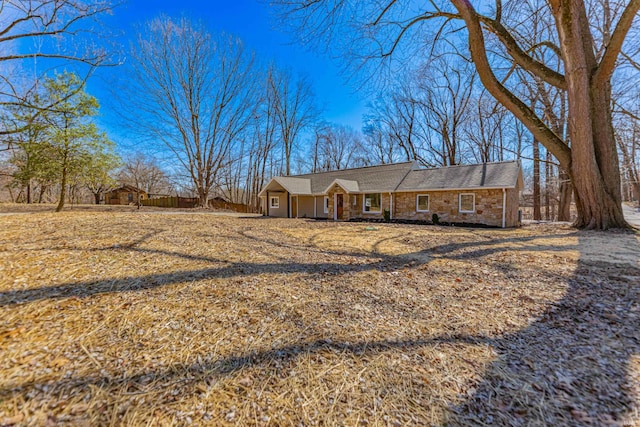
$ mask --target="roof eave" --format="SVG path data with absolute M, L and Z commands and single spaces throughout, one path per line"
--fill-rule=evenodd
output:
M 493 190 L 508 189 L 512 189 L 516 188 L 516 185 L 508 185 L 504 186 L 485 186 L 463 187 L 455 187 L 447 188 L 449 187 L 439 188 L 424 188 L 404 189 L 400 189 L 393 191 L 398 193 L 405 192 L 421 192 L 436 191 L 460 191 L 483 190 Z

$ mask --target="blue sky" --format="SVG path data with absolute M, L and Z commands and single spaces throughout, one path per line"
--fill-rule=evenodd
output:
M 179 16 L 184 15 L 190 18 L 202 19 L 209 27 L 211 31 L 223 31 L 238 36 L 265 61 L 273 61 L 281 67 L 288 67 L 295 73 L 301 73 L 307 76 L 311 82 L 319 105 L 323 110 L 322 116 L 326 121 L 350 125 L 361 131 L 365 102 L 355 90 L 348 85 L 346 77 L 342 75 L 340 65 L 326 57 L 293 43 L 293 36 L 275 28 L 276 22 L 267 3 L 254 0 L 214 1 L 182 0 L 177 1 L 161 0 L 128 0 L 128 2 L 114 9 L 113 16 L 105 18 L 106 23 L 115 31 L 120 31 L 123 35 L 122 42 L 128 44 L 128 40 L 135 34 L 136 25 L 153 18 L 162 13 L 171 16 Z M 88 86 L 89 92 L 100 99 L 109 95 L 99 74 Z M 108 103 L 103 103 L 104 124 L 110 127 L 108 117 Z M 116 68 L 106 72 L 117 72 Z

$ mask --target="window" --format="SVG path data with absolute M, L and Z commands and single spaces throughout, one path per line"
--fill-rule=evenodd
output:
M 368 213 L 381 213 L 381 193 L 375 193 L 373 194 L 364 194 L 364 201 L 363 212 Z
M 416 211 L 419 212 L 428 212 L 429 210 L 429 195 L 417 195 L 416 202 Z
M 271 196 L 270 199 L 270 208 L 279 208 L 279 200 L 280 200 L 279 196 Z
M 471 213 L 475 212 L 475 194 L 459 194 L 459 212 L 464 213 Z
M 357 197 L 356 195 L 352 195 L 352 206 L 356 206 L 357 202 Z
M 330 197 L 326 196 L 324 198 L 324 213 L 328 213 L 329 211 L 329 198 Z
M 133 202 L 133 195 L 132 193 L 128 193 L 128 200 L 129 202 Z

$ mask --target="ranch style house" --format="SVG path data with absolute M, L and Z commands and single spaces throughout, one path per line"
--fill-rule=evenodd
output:
M 271 179 L 260 193 L 263 211 L 267 216 L 291 218 L 325 218 L 334 220 L 367 219 L 382 219 L 387 209 L 391 220 L 432 221 L 432 215 L 437 214 L 440 221 L 449 223 L 476 224 L 506 228 L 519 226 L 519 194 L 523 187 L 521 164 L 517 161 L 500 162 L 432 168 L 422 168 L 415 161 L 292 176 L 278 176 Z

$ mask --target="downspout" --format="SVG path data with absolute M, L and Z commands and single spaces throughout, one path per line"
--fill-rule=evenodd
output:
M 266 208 L 266 216 L 269 216 L 269 208 L 270 202 L 269 193 L 267 190 L 266 195 L 266 202 L 265 200 Z
M 390 198 L 390 205 L 389 203 L 390 209 L 390 220 L 393 220 L 393 193 L 391 192 L 389 192 Z
M 503 193 L 502 220 L 502 228 L 506 228 L 506 189 L 504 188 L 502 189 Z
M 317 196 L 314 196 L 314 202 L 313 200 L 314 206 L 314 218 L 317 218 Z
M 291 203 L 291 194 L 287 192 L 288 196 L 287 200 L 288 204 L 287 209 L 288 207 L 288 218 L 292 218 Z

